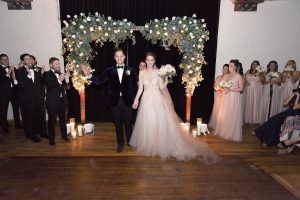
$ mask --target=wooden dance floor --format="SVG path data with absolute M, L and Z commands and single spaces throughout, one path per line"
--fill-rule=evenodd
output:
M 211 135 L 205 137 L 201 135 L 198 139 L 207 141 L 210 145 L 224 160 L 214 165 L 206 165 L 197 161 L 179 162 L 174 160 L 162 161 L 158 158 L 145 157 L 126 147 L 125 151 L 120 154 L 115 153 L 116 147 L 114 129 L 112 123 L 96 123 L 96 135 L 81 137 L 69 143 L 64 143 L 57 135 L 57 146 L 48 146 L 48 141 L 44 139 L 41 143 L 34 143 L 24 138 L 22 130 L 13 130 L 4 136 L 4 142 L 0 144 L 0 200 L 13 199 L 45 199 L 50 200 L 67 199 L 115 199 L 119 200 L 128 199 L 138 200 L 143 199 L 177 199 L 181 200 L 188 199 L 231 199 L 291 200 L 300 198 L 300 151 L 298 150 L 291 155 L 278 155 L 276 147 L 263 147 L 255 137 L 250 134 L 254 127 L 250 126 L 244 127 L 243 143 L 230 142 Z

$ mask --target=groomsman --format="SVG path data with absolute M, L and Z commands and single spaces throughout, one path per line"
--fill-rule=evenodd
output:
M 57 115 L 59 119 L 59 123 L 61 134 L 62 139 L 69 143 L 68 135 L 67 137 L 66 117 L 66 113 L 67 101 L 66 94 L 65 90 L 69 81 L 69 73 L 64 73 L 64 74 L 60 72 L 60 63 L 58 58 L 53 57 L 49 59 L 50 70 L 44 73 L 44 78 L 47 92 L 46 97 L 46 104 L 48 116 L 48 123 L 49 145 L 55 145 L 55 124 Z
M 9 65 L 9 59 L 7 55 L 5 54 L 1 54 L 0 57 L 0 89 L 1 93 L 0 104 L 0 136 L 2 131 L 6 133 L 9 132 L 9 129 L 7 121 L 7 111 L 10 97 L 11 97 L 12 90 L 12 86 L 13 82 L 11 78 L 11 73 L 12 71 Z
M 17 70 L 17 80 L 20 87 L 19 95 L 20 97 L 21 111 L 23 119 L 24 129 L 26 136 L 30 138 L 34 142 L 39 142 L 41 141 L 37 135 L 41 133 L 39 129 L 39 119 L 38 119 L 40 115 L 38 107 L 38 102 L 40 98 L 43 98 L 39 92 L 39 88 L 43 87 L 43 79 L 41 71 L 38 71 L 33 68 L 33 63 L 30 54 L 22 54 L 21 59 L 24 65 Z
M 47 130 L 46 125 L 46 118 L 45 97 L 46 94 L 44 82 L 43 75 L 45 71 L 45 67 L 43 66 L 41 67 L 37 66 L 37 62 L 36 58 L 32 55 L 30 55 L 30 59 L 32 64 L 32 67 L 36 73 L 42 77 L 43 78 L 39 79 L 40 83 L 36 84 L 37 98 L 37 113 L 38 115 L 37 120 L 38 118 L 37 126 L 37 130 L 41 137 L 48 138 Z

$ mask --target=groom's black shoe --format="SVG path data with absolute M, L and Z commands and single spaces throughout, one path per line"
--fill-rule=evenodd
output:
M 124 145 L 118 145 L 117 149 L 117 153 L 121 153 L 124 148 Z

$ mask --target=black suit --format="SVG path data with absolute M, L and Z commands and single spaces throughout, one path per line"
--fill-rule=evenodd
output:
M 96 84 L 101 84 L 109 80 L 109 86 L 108 91 L 109 97 L 109 101 L 113 116 L 115 124 L 117 141 L 119 146 L 123 146 L 125 142 L 124 136 L 123 123 L 125 126 L 125 132 L 127 143 L 129 143 L 132 133 L 132 116 L 133 110 L 131 107 L 133 103 L 136 94 L 137 88 L 137 84 L 136 75 L 134 69 L 126 66 L 124 68 L 121 84 L 119 79 L 118 70 L 116 66 L 109 68 L 102 73 L 99 77 L 92 76 L 91 81 Z
M 56 118 L 58 115 L 59 119 L 59 122 L 61 134 L 62 138 L 65 139 L 67 138 L 66 117 L 66 113 L 67 101 L 65 89 L 67 85 L 65 81 L 62 82 L 62 84 L 59 83 L 57 78 L 55 74 L 52 70 L 49 71 L 44 73 L 44 79 L 46 87 L 47 92 L 46 97 L 46 104 L 48 115 L 48 131 L 50 144 L 55 142 L 55 126 Z
M 19 98 L 20 100 L 19 93 L 19 84 L 17 84 L 13 83 L 12 94 L 10 100 L 12 106 L 13 114 L 14 121 L 15 127 L 21 126 L 20 113 L 20 102 Z M 15 72 L 16 74 L 16 69 Z
M 0 89 L 1 93 L 0 104 L 0 131 L 8 131 L 7 116 L 7 112 L 9 101 L 10 97 L 11 99 L 12 89 L 12 80 L 10 76 L 7 76 L 7 72 L 5 68 L 1 65 L 0 66 Z
M 36 138 L 37 134 L 44 135 L 46 134 L 45 121 L 45 110 L 44 105 L 45 93 L 45 89 L 43 81 L 43 77 L 40 70 L 38 71 L 34 70 L 33 74 L 34 76 L 34 81 L 28 77 L 28 73 L 25 66 L 18 69 L 16 74 L 18 83 L 20 88 L 19 89 L 19 93 L 21 109 L 22 116 L 23 118 L 24 130 L 27 137 Z

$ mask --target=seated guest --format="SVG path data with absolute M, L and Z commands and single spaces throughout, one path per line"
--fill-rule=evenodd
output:
M 69 140 L 67 135 L 66 118 L 66 114 L 67 100 L 65 91 L 66 87 L 69 82 L 69 73 L 62 74 L 60 71 L 60 63 L 58 58 L 53 57 L 49 59 L 50 70 L 44 73 L 44 79 L 46 87 L 46 106 L 49 119 L 48 120 L 48 125 L 49 143 L 51 146 L 55 145 L 55 122 L 58 115 L 61 134 L 62 139 L 69 143 Z
M 298 116 L 288 116 L 282 125 L 280 137 L 280 143 L 277 145 L 281 148 L 279 151 L 280 154 L 289 154 L 293 150 L 296 145 L 296 144 L 300 142 L 300 117 Z
M 279 142 L 279 138 L 280 134 L 281 126 L 286 118 L 289 116 L 293 116 L 300 115 L 300 104 L 298 100 L 299 100 L 299 89 L 295 89 L 294 91 L 293 89 L 294 94 L 298 97 L 293 104 L 294 104 L 291 109 L 290 107 L 289 109 L 277 114 L 272 117 L 266 122 L 258 128 L 252 132 L 252 134 L 257 136 L 263 144 L 263 145 L 272 146 L 277 145 Z

